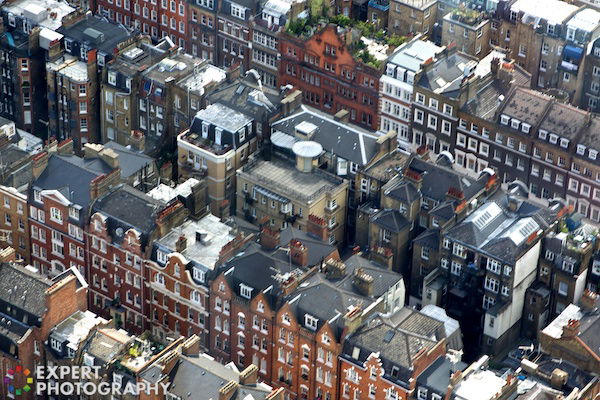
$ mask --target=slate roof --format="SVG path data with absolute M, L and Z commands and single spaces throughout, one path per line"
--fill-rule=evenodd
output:
M 347 338 L 344 344 L 342 356 L 347 360 L 362 366 L 372 353 L 378 353 L 383 365 L 384 376 L 388 379 L 399 384 L 404 387 L 408 387 L 412 372 L 412 359 L 421 349 L 433 347 L 440 340 L 444 338 L 444 328 L 443 323 L 413 310 L 404 308 L 390 317 L 377 314 L 373 316 L 355 332 Z M 392 367 L 396 367 L 400 370 L 396 376 L 392 375 Z M 355 351 L 355 347 L 359 349 L 358 355 Z
M 317 265 L 326 257 L 335 251 L 336 251 L 336 247 L 307 232 L 299 230 L 290 226 L 280 232 L 280 247 L 287 247 L 292 239 L 300 240 L 308 249 L 308 265 Z
M 84 211 L 82 215 L 85 215 L 89 206 L 91 201 L 90 190 L 90 185 L 91 181 L 101 175 L 110 173 L 112 169 L 108 164 L 99 158 L 85 159 L 72 155 L 68 155 L 50 154 L 47 167 L 37 179 L 33 182 L 32 187 L 42 190 L 58 190 L 68 199 L 75 204 L 80 205 Z M 33 197 L 31 192 L 30 198 Z
M 278 131 L 287 134 L 291 140 L 285 141 L 293 143 L 299 139 L 294 138 L 296 128 L 300 123 L 307 122 L 315 126 L 316 130 L 311 140 L 320 143 L 324 150 L 361 166 L 367 165 L 378 153 L 377 137 L 374 132 L 366 130 L 352 124 L 336 121 L 331 115 L 321 112 L 314 108 L 302 105 L 299 111 L 272 124 L 273 132 Z M 278 145 L 274 140 L 273 145 Z
M 259 245 L 255 243 L 251 243 L 246 249 L 224 265 L 221 270 L 225 271 L 227 279 L 234 292 L 240 296 L 240 284 L 244 284 L 252 288 L 251 296 L 254 297 L 260 292 L 272 286 L 272 289 L 265 293 L 272 302 L 272 307 L 280 292 L 283 283 L 289 276 L 297 276 L 305 272 L 305 269 L 296 266 L 290 263 L 286 253 L 287 260 L 285 261 L 261 249 Z M 281 249 L 276 252 L 283 252 Z
M 488 121 L 493 121 L 497 110 L 505 104 L 501 100 L 501 96 L 508 97 L 511 91 L 515 87 L 522 86 L 529 87 L 531 79 L 531 75 L 516 63 L 513 67 L 512 79 L 511 82 L 505 82 L 499 79 L 492 77 L 482 88 L 478 90 L 475 96 L 471 99 L 462 107 L 463 111 Z
M 102 145 L 106 148 L 114 150 L 119 155 L 119 167 L 121 170 L 121 175 L 123 179 L 129 178 L 136 174 L 145 167 L 154 163 L 154 159 L 153 158 L 142 153 L 131 150 L 114 141 L 110 141 Z
M 423 386 L 433 391 L 438 394 L 444 395 L 447 391 L 450 380 L 450 377 L 454 371 L 464 370 L 468 365 L 460 360 L 453 368 L 453 366 L 449 359 L 444 356 L 440 356 L 417 377 L 417 387 Z
M 311 276 L 302 282 L 299 287 L 284 299 L 289 302 L 299 323 L 304 326 L 305 315 L 308 314 L 318 319 L 316 329 L 320 329 L 328 320 L 339 340 L 344 328 L 343 316 L 351 307 L 359 307 L 363 310 L 376 300 L 385 294 L 389 289 L 402 280 L 402 276 L 379 265 L 359 255 L 353 255 L 344 262 L 346 268 L 344 277 L 338 278 L 328 277 L 323 273 L 318 273 Z M 373 292 L 371 296 L 366 296 L 357 289 L 353 282 L 355 273 L 359 268 L 373 278 Z M 327 307 L 322 306 L 327 303 Z
M 266 121 L 278 113 L 280 108 L 280 103 L 284 96 L 276 90 L 270 89 L 263 86 L 262 91 L 267 101 L 256 101 L 252 99 L 252 94 L 260 88 L 257 81 L 252 73 L 246 73 L 245 76 L 231 83 L 222 82 L 216 90 L 207 95 L 207 101 L 209 104 L 220 103 L 249 117 L 257 121 Z
M 416 72 L 420 70 L 421 64 L 431 57 L 433 57 L 444 48 L 435 45 L 432 41 L 420 40 L 413 40 L 399 47 L 389 58 L 388 62 L 402 67 L 411 71 Z
M 552 100 L 552 97 L 530 89 L 524 88 L 517 88 L 506 102 L 500 111 L 500 113 L 519 120 L 519 121 L 527 123 L 532 126 L 536 126 L 541 120 L 548 106 Z
M 203 356 L 197 357 L 192 357 L 180 355 L 178 360 L 169 374 L 169 379 L 171 383 L 167 391 L 171 394 L 187 400 L 204 400 L 208 398 L 219 398 L 219 389 L 231 381 L 239 382 L 239 372 L 233 370 L 232 367 L 218 363 L 218 362 Z M 259 385 L 240 385 L 235 394 L 229 399 L 234 400 L 264 400 L 272 390 L 261 384 Z
M 440 236 L 440 229 L 427 229 L 414 239 L 412 243 L 417 243 L 424 247 L 428 247 L 428 248 L 437 250 L 439 248 Z
M 0 264 L 0 303 L 2 303 L 2 311 L 9 313 L 6 308 L 8 306 L 15 307 L 31 316 L 42 318 L 46 311 L 46 304 L 45 291 L 52 285 L 52 281 L 22 267 L 5 263 Z M 39 321 L 29 321 L 36 323 Z
M 424 71 L 417 85 L 439 94 L 443 94 L 450 98 L 457 98 L 462 80 L 464 76 L 465 69 L 470 68 L 474 69 L 477 63 L 475 59 L 463 53 L 454 52 L 450 56 L 442 57 L 434 62 L 433 66 Z
M 143 247 L 147 244 L 148 238 L 156 227 L 156 222 L 157 214 L 166 207 L 166 204 L 147 195 L 142 192 L 127 185 L 120 185 L 97 199 L 92 206 L 92 214 L 98 212 L 107 217 L 108 232 L 114 243 L 121 243 L 127 230 L 133 228 L 141 233 Z
M 393 209 L 384 209 L 375 213 L 371 218 L 371 222 L 391 232 L 398 233 L 402 231 L 411 225 L 411 223 L 399 210 Z
M 410 158 L 409 154 L 398 149 L 397 149 L 392 152 L 385 155 L 372 164 L 367 167 L 363 170 L 363 174 L 383 182 L 387 182 L 393 177 L 402 172 Z
M 95 15 L 86 15 L 84 18 L 73 25 L 66 27 L 63 25 L 56 31 L 62 34 L 67 38 L 75 40 L 80 43 L 87 42 L 89 46 L 97 49 L 111 56 L 119 44 L 127 40 L 131 36 L 131 32 L 124 25 L 111 22 L 105 18 Z M 95 43 L 91 42 L 89 37 L 85 31 L 91 28 L 105 35 L 101 43 Z
M 508 197 L 504 191 L 500 190 L 466 218 L 448 230 L 447 237 L 468 247 L 509 264 L 513 264 L 528 246 L 527 239 L 531 234 L 540 230 L 545 231 L 556 217 L 557 213 L 561 210 L 560 206 L 547 207 L 535 204 L 529 201 L 515 198 L 518 203 L 515 213 L 508 209 Z

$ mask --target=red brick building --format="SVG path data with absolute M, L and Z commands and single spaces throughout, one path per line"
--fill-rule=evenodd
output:
M 71 267 L 76 267 L 85 277 L 86 255 L 86 238 L 84 232 L 87 221 L 87 211 L 90 203 L 110 186 L 119 182 L 121 170 L 112 167 L 101 158 L 80 158 L 72 155 L 72 141 L 68 140 L 58 145 L 58 153 L 49 154 L 45 152 L 38 154 L 34 159 L 33 171 L 35 179 L 30 188 L 28 197 L 29 213 L 28 218 L 31 234 L 32 263 L 42 274 L 53 277 Z
M 188 212 L 179 201 L 169 204 L 156 200 L 133 188 L 125 185 L 118 187 L 97 199 L 92 207 L 88 232 L 89 265 L 87 269 L 87 276 L 90 288 L 90 310 L 99 315 L 108 319 L 114 319 L 117 327 L 138 334 L 146 330 L 149 306 L 146 301 L 148 288 L 143 284 L 148 275 L 143 261 L 150 257 L 151 242 L 182 222 Z
M 279 49 L 281 56 L 279 67 L 279 85 L 290 84 L 301 90 L 304 96 L 304 102 L 329 113 L 334 114 L 343 109 L 348 111 L 350 122 L 372 129 L 378 129 L 378 104 L 379 82 L 382 73 L 381 69 L 366 64 L 353 54 L 356 43 L 351 42 L 352 32 L 348 30 L 338 34 L 336 25 L 327 25 L 309 38 L 298 37 L 288 33 L 281 33 L 279 40 Z
M 387 400 L 408 400 L 416 387 L 417 377 L 440 357 L 444 357 L 447 350 L 444 329 L 444 323 L 423 314 L 408 309 L 404 309 L 388 318 L 378 315 L 371 318 L 345 341 L 342 355 L 340 359 L 340 398 Z
M 211 353 L 221 361 L 232 361 L 241 368 L 254 364 L 258 366 L 260 377 L 274 387 L 283 387 L 288 399 L 338 399 L 339 357 L 342 353 L 343 337 L 357 328 L 362 318 L 378 311 L 392 311 L 390 306 L 399 295 L 404 302 L 404 288 L 401 276 L 357 255 L 342 263 L 335 248 L 305 233 L 289 228 L 281 232 L 263 228 L 261 235 L 261 246 L 254 245 L 245 250 L 244 254 L 229 260 L 211 286 L 211 317 Z
M 174 43 L 188 52 L 190 47 L 188 28 L 188 3 L 184 0 L 153 0 L 149 2 L 141 0 L 95 0 L 90 4 L 90 8 L 99 14 L 106 17 L 111 20 L 136 29 L 156 40 L 169 36 Z
M 153 334 L 159 338 L 197 335 L 201 340 L 202 348 L 208 348 L 209 340 L 209 282 L 214 276 L 214 269 L 226 261 L 253 237 L 235 233 L 232 227 L 221 222 L 218 217 L 210 214 L 197 221 L 190 219 L 177 226 L 164 236 L 154 242 L 151 259 L 144 264 L 148 272 L 149 291 L 147 299 Z
M 25 387 L 25 375 L 15 368 L 19 366 L 34 371 L 36 365 L 44 364 L 46 358 L 46 348 L 45 343 L 52 328 L 78 310 L 85 310 L 87 306 L 87 288 L 81 275 L 73 269 L 68 270 L 51 280 L 23 267 L 11 264 L 3 262 L 0 267 L 0 374 L 11 379 L 15 388 Z M 25 399 L 33 399 L 35 390 L 21 394 L 9 393 L 8 386 L 3 379 L 0 383 L 0 396 L 4 399 L 14 398 Z

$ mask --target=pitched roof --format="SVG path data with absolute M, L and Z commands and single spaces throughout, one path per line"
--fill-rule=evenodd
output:
M 139 172 L 143 168 L 154 163 L 154 159 L 151 157 L 139 152 L 134 151 L 113 141 L 110 141 L 104 144 L 104 147 L 114 150 L 119 155 L 119 167 L 121 170 L 121 176 L 124 178 L 128 178 Z
M 90 185 L 91 181 L 100 176 L 111 172 L 112 168 L 105 162 L 99 158 L 85 159 L 72 155 L 68 155 L 50 154 L 47 167 L 33 183 L 31 188 L 42 190 L 58 190 L 68 199 L 73 203 L 81 206 L 85 211 L 89 207 L 91 200 Z
M 296 127 L 302 124 L 310 126 L 314 129 L 314 133 L 310 140 L 317 142 L 322 145 L 324 150 L 361 166 L 367 165 L 378 154 L 377 135 L 373 132 L 369 131 L 352 124 L 337 121 L 330 115 L 308 106 L 302 105 L 299 111 L 272 124 L 273 131 L 284 133 L 284 137 L 279 138 L 274 134 L 271 139 L 276 146 L 287 137 L 286 144 L 291 150 L 291 145 L 299 139 L 295 138 Z
M 372 353 L 377 353 L 383 364 L 384 376 L 392 381 L 397 382 L 403 386 L 408 388 L 409 380 L 412 376 L 413 360 L 414 356 L 424 348 L 430 348 L 434 346 L 445 336 L 443 323 L 416 311 L 405 308 L 390 316 L 374 315 L 355 332 L 346 339 L 343 349 L 342 357 L 352 362 L 362 365 Z M 397 368 L 397 375 L 391 372 Z
M 95 201 L 92 207 L 92 213 L 98 212 L 107 217 L 107 221 L 108 231 L 114 243 L 121 243 L 127 230 L 133 228 L 142 234 L 142 245 L 146 244 L 149 236 L 156 227 L 156 220 L 158 213 L 166 207 L 165 203 L 155 199 L 138 190 L 126 185 L 119 185 L 119 186 L 100 197 Z
M 47 289 L 52 285 L 52 281 L 38 274 L 20 266 L 3 263 L 0 266 L 0 302 L 2 305 L 2 310 L 8 314 L 13 314 L 8 311 L 7 307 L 17 308 L 21 313 L 25 313 L 35 317 L 42 318 L 46 311 L 46 299 L 45 294 Z M 40 321 L 30 321 L 37 325 Z M 19 315 L 20 320 L 23 315 Z
M 411 225 L 411 223 L 399 210 L 395 209 L 383 209 L 374 214 L 371 218 L 371 222 L 387 230 L 395 233 L 399 233 Z

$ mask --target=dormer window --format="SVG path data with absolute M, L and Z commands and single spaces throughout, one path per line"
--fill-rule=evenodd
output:
M 238 18 L 243 19 L 245 19 L 245 9 L 242 7 L 236 4 L 231 3 L 231 15 Z
M 501 124 L 504 125 L 508 125 L 508 124 L 510 120 L 509 116 L 503 115 L 501 117 Z
M 220 128 L 216 128 L 215 131 L 215 142 L 217 145 L 221 145 L 222 141 L 222 129 Z
M 318 319 L 308 314 L 306 314 L 305 317 L 305 326 L 310 329 L 314 330 L 318 329 L 317 328 Z
M 245 298 L 248 299 L 250 299 L 253 288 L 243 284 L 240 284 L 240 295 Z
M 550 143 L 552 144 L 556 144 L 558 141 L 558 136 L 554 134 L 550 134 Z
M 582 155 L 584 155 L 586 148 L 584 145 L 578 145 L 577 148 L 577 154 Z
M 538 137 L 543 140 L 545 140 L 547 137 L 548 132 L 544 130 L 539 130 Z
M 198 281 L 200 282 L 204 282 L 205 278 L 205 271 L 203 271 L 197 268 L 194 268 L 193 271 L 193 278 Z
M 589 149 L 588 154 L 589 158 L 593 160 L 596 160 L 598 153 L 596 150 Z
M 208 136 L 209 128 L 209 124 L 205 122 L 202 122 L 202 137 L 206 139 Z
M 561 138 L 560 141 L 560 146 L 563 148 L 567 148 L 569 144 L 569 140 L 565 138 Z
M 512 119 L 511 123 L 511 127 L 514 129 L 519 129 L 520 123 L 520 121 L 515 119 Z
M 529 133 L 530 131 L 531 126 L 529 124 L 523 123 L 521 127 L 522 132 L 525 133 Z

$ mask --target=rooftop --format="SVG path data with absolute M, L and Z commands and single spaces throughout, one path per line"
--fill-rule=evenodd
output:
M 456 385 L 454 389 L 454 394 L 456 398 L 463 400 L 491 400 L 496 398 L 496 394 L 500 392 L 506 383 L 506 380 L 495 372 L 487 369 L 483 369 L 474 371 Z
M 335 120 L 331 115 L 323 113 L 311 107 L 302 105 L 299 111 L 272 124 L 273 133 L 271 137 L 272 143 L 276 146 L 290 150 L 295 143 L 302 140 L 296 137 L 296 132 L 312 141 L 319 143 L 325 151 L 331 152 L 337 156 L 361 166 L 368 164 L 378 152 L 377 136 L 374 132 L 363 129 L 355 125 Z
M 416 72 L 420 70 L 421 64 L 428 59 L 433 57 L 443 49 L 443 48 L 436 45 L 432 42 L 418 39 L 419 40 L 413 40 L 402 45 L 389 57 L 388 62 L 404 68 L 411 71 Z
M 416 8 L 423 10 L 428 8 L 437 3 L 437 0 L 393 0 L 391 1 L 403 4 L 404 4 L 411 7 Z
M 63 26 L 58 29 L 59 33 L 63 34 L 65 38 L 72 39 L 81 43 L 86 43 L 93 48 L 96 48 L 104 53 L 112 55 L 118 44 L 127 40 L 131 35 L 131 31 L 121 24 L 117 24 L 97 15 L 86 14 L 85 17 L 78 21 L 74 24 L 67 27 Z
M 18 0 L 3 4 L 3 9 L 7 12 L 15 15 L 24 17 L 30 19 L 34 24 L 56 31 L 62 24 L 62 18 L 67 15 L 75 11 L 75 8 L 69 5 L 66 1 L 58 0 Z
M 216 126 L 230 132 L 235 133 L 252 122 L 252 119 L 244 114 L 220 103 L 211 104 L 204 109 L 197 112 L 195 118 L 202 121 Z
M 55 339 L 61 342 L 67 342 L 67 347 L 71 348 L 74 352 L 78 350 L 79 343 L 87 337 L 92 329 L 96 326 L 108 323 L 108 321 L 89 311 L 77 311 L 66 319 L 61 322 L 51 331 L 50 335 Z
M 119 167 L 121 170 L 121 175 L 125 180 L 136 174 L 145 167 L 154 163 L 154 159 L 142 153 L 123 146 L 118 143 L 113 141 L 110 141 L 102 145 L 106 148 L 114 150 L 118 154 Z
M 93 332 L 89 340 L 85 343 L 84 351 L 95 358 L 99 359 L 101 365 L 114 360 L 122 353 L 126 345 L 134 338 L 122 329 L 106 328 L 99 328 Z
M 600 12 L 591 8 L 582 8 L 566 22 L 567 27 L 584 31 L 590 33 L 596 29 L 600 24 Z
M 157 200 L 165 203 L 169 203 L 180 196 L 187 197 L 192 193 L 192 188 L 200 182 L 196 179 L 190 178 L 182 183 L 181 183 L 174 187 L 172 187 L 162 183 L 157 186 L 148 192 L 147 195 Z
M 156 200 L 142 192 L 127 185 L 121 185 L 102 196 L 95 201 L 92 210 L 92 214 L 98 212 L 107 218 L 107 230 L 114 243 L 121 243 L 127 231 L 133 228 L 142 235 L 141 241 L 144 245 L 147 242 L 148 238 L 156 226 L 156 220 L 158 213 L 168 206 L 160 201 Z
M 194 72 L 196 67 L 202 64 L 203 60 L 186 53 L 178 53 L 178 54 L 164 58 L 143 72 L 144 77 L 153 81 L 163 84 L 168 80 L 172 78 L 176 80 L 186 77 Z
M 188 260 L 198 264 L 210 270 L 214 269 L 219 258 L 219 254 L 224 246 L 235 238 L 235 233 L 231 227 L 221 222 L 219 218 L 210 213 L 198 221 L 188 220 L 157 241 L 160 246 L 165 247 L 174 252 L 176 248 L 176 244 L 180 237 L 185 237 L 187 240 L 185 249 L 179 252 Z M 197 235 L 202 233 L 202 239 Z
M 226 72 L 223 70 L 211 64 L 205 64 L 192 74 L 180 81 L 179 85 L 192 92 L 197 92 L 200 96 L 204 94 L 205 87 L 210 84 L 223 82 L 226 78 Z
M 87 66 L 84 62 L 80 61 L 75 57 L 68 55 L 66 55 L 54 61 L 50 61 L 46 62 L 46 68 L 51 71 L 55 71 L 57 74 L 62 75 L 73 81 L 80 82 L 88 82 L 88 73 Z
M 380 181 L 385 182 L 389 181 L 392 177 L 403 171 L 411 155 L 400 150 L 396 150 L 387 154 L 368 167 L 363 172 L 364 175 L 372 177 Z
M 561 24 L 572 14 L 579 8 L 572 4 L 559 0 L 517 0 L 511 7 L 511 11 L 524 13 L 522 20 L 523 22 L 528 23 L 534 22 L 536 26 L 538 25 L 540 20 L 544 20 L 552 25 Z
M 290 198 L 299 199 L 310 203 L 328 192 L 340 188 L 346 181 L 333 175 L 318 169 L 312 171 L 312 173 L 305 173 L 297 170 L 293 162 L 279 158 L 273 158 L 270 162 L 256 158 L 238 171 L 238 176 L 244 176 L 285 198 Z
M 457 97 L 463 78 L 472 74 L 479 63 L 471 57 L 462 53 L 454 52 L 448 56 L 442 56 L 424 71 L 417 85 L 439 94 L 444 94 L 450 97 Z

